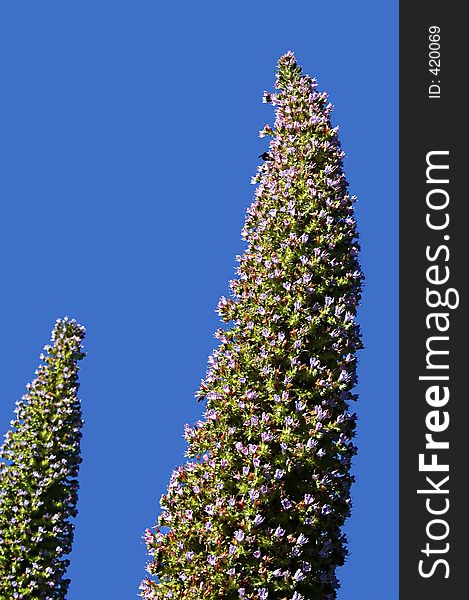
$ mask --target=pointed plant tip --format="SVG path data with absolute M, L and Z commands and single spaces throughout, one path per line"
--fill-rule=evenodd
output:
M 297 63 L 295 55 L 293 51 L 290 50 L 281 55 L 278 61 L 278 66 L 285 66 L 290 64 L 296 64 Z
M 57 318 L 55 324 L 54 331 L 61 329 L 65 329 L 67 325 L 73 327 L 73 331 L 74 335 L 77 335 L 82 338 L 86 335 L 86 328 L 77 322 L 74 318 L 71 318 L 67 315 L 61 318 Z
M 288 51 L 279 58 L 277 65 L 277 71 L 276 88 L 284 88 L 287 84 L 297 80 L 302 76 L 302 69 L 297 62 L 293 51 Z

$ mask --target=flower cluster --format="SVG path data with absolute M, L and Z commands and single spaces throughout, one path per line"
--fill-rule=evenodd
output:
M 359 329 L 355 321 L 363 277 L 357 259 L 359 250 L 352 198 L 348 195 L 337 131 L 331 124 L 327 94 L 317 91 L 316 81 L 303 74 L 291 51 L 279 59 L 275 93 L 264 93 L 264 101 L 276 107 L 275 125 L 260 132 L 272 137 L 265 162 L 259 167 L 253 183 L 258 184 L 242 233 L 248 245 L 243 255 L 238 258 L 237 278 L 230 282 L 233 298 L 221 298 L 217 309 L 224 322 L 232 325 L 215 333 L 220 343 L 209 359 L 209 368 L 196 396 L 206 401 L 205 419 L 185 428 L 189 460 L 173 472 L 167 492 L 162 497 L 158 525 L 144 534 L 151 560 L 147 568 L 150 575 L 140 586 L 143 599 L 172 599 L 333 600 L 338 586 L 335 571 L 347 555 L 346 540 L 340 529 L 350 512 L 351 460 L 356 451 L 353 441 L 356 416 L 348 411 L 356 378 L 356 350 L 361 348 Z
M 86 329 L 66 317 L 56 322 L 52 335 L 52 345 L 45 346 L 46 355 L 40 357 L 43 362 L 36 371 L 36 379 L 27 386 L 27 392 L 17 404 L 16 415 L 0 449 L 0 599 L 64 600 L 70 581 L 64 578 L 69 561 L 62 557 L 71 551 L 73 528 L 70 518 L 76 516 L 81 430 L 82 423 L 80 402 L 77 397 L 78 383 L 78 361 L 84 357 L 82 343 Z

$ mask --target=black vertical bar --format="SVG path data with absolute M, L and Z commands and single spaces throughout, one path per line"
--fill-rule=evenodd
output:
M 466 180 L 469 169 L 468 108 L 464 90 L 467 81 L 468 35 L 463 2 L 429 0 L 424 2 L 400 2 L 400 600 L 437 600 L 463 597 L 467 572 L 469 504 L 467 485 L 469 478 L 469 390 L 465 379 L 469 372 L 467 305 L 467 278 L 469 274 L 469 227 L 467 218 L 469 199 Z

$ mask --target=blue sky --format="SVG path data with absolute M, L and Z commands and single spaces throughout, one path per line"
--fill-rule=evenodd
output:
M 233 274 L 235 255 L 243 250 L 240 233 L 253 192 L 250 181 L 266 142 L 257 136 L 264 123 L 273 121 L 272 108 L 261 103 L 262 91 L 273 87 L 275 62 L 289 49 L 335 104 L 333 122 L 339 125 L 350 191 L 359 197 L 357 212 L 366 282 L 360 318 L 366 349 L 360 353 L 358 456 L 355 461 L 354 512 L 347 526 L 351 556 L 339 573 L 342 585 L 338 600 L 392 600 L 397 594 L 397 2 L 299 2 L 175 3 L 104 1 L 1 3 L 0 12 L 1 139 L 0 143 L 2 212 L 0 241 L 2 258 L 0 428 L 6 431 L 16 400 L 23 394 L 56 318 L 69 314 L 87 327 L 86 358 L 81 367 L 81 395 L 85 418 L 79 511 L 72 562 L 69 600 L 136 598 L 147 555 L 140 535 L 157 520 L 158 501 L 173 468 L 184 459 L 183 424 L 197 420 L 203 408 L 192 397 L 206 368 L 219 319 L 213 310 Z

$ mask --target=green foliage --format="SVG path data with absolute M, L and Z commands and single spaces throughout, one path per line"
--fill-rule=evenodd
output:
M 351 461 L 356 449 L 352 442 L 356 418 L 348 409 L 356 379 L 356 350 L 361 347 L 355 316 L 360 297 L 362 275 L 357 260 L 358 248 L 352 198 L 348 195 L 337 131 L 331 124 L 327 94 L 317 92 L 315 80 L 303 75 L 291 52 L 279 58 L 276 92 L 264 94 L 264 101 L 277 107 L 274 127 L 266 125 L 260 136 L 273 136 L 253 183 L 259 183 L 242 232 L 248 247 L 239 259 L 238 278 L 231 282 L 232 299 L 221 298 L 218 309 L 223 320 L 231 325 L 216 332 L 220 344 L 209 359 L 209 368 L 196 396 L 206 401 L 205 419 L 186 429 L 189 461 L 173 472 L 167 493 L 162 496 L 160 517 L 154 531 L 147 530 L 145 537 L 151 559 L 148 570 L 151 576 L 141 584 L 143 599 L 182 599 L 330 600 L 336 597 L 336 568 L 344 562 L 347 551 L 341 528 L 350 511 Z
M 86 331 L 72 319 L 57 320 L 52 336 L 53 345 L 44 348 L 48 353 L 36 372 L 37 378 L 27 386 L 28 391 L 17 404 L 16 415 L 0 449 L 0 600 L 21 599 L 64 600 L 70 582 L 64 576 L 69 562 L 62 557 L 70 552 L 73 535 L 73 525 L 69 519 L 76 516 L 81 429 L 82 424 L 80 403 L 76 395 L 78 388 L 78 361 L 84 357 L 81 343 Z

